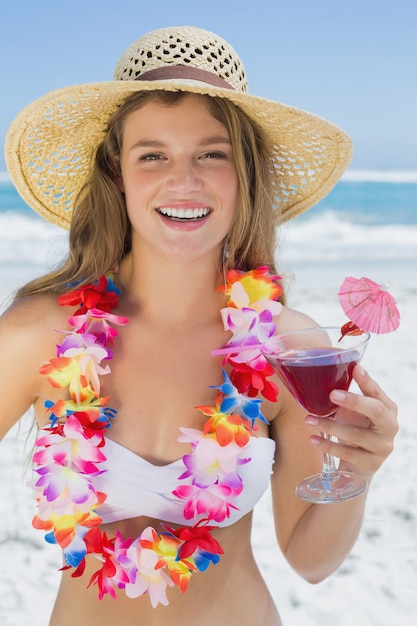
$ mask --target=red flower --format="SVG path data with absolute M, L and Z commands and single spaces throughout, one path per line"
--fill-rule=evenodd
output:
M 130 581 L 127 573 L 119 561 L 118 556 L 125 555 L 133 540 L 130 538 L 123 540 L 118 532 L 117 537 L 109 538 L 105 532 L 101 532 L 100 529 L 92 529 L 86 535 L 84 539 L 87 547 L 87 553 L 98 554 L 103 561 L 103 565 L 91 576 L 88 587 L 94 584 L 98 586 L 100 600 L 107 594 L 116 599 L 115 587 L 123 588 Z
M 104 312 L 108 312 L 117 307 L 118 301 L 118 292 L 108 288 L 108 280 L 106 276 L 102 276 L 96 283 L 86 285 L 78 288 L 72 291 L 59 296 L 58 301 L 61 306 L 71 306 L 80 305 L 80 307 L 75 313 L 75 315 L 85 314 L 89 309 L 97 308 Z
M 183 545 L 180 547 L 178 557 L 182 560 L 186 559 L 192 555 L 197 550 L 201 550 L 213 554 L 225 554 L 220 544 L 212 536 L 210 531 L 218 527 L 207 525 L 208 519 L 203 519 L 192 527 L 182 527 L 178 529 L 173 529 L 165 525 L 164 528 L 170 533 L 182 541 Z
M 249 397 L 255 397 L 260 393 L 268 400 L 276 403 L 279 390 L 276 384 L 266 379 L 273 375 L 274 371 L 271 365 L 266 361 L 263 369 L 254 369 L 250 367 L 248 363 L 236 363 L 229 359 L 233 366 L 233 369 L 230 378 L 232 382 L 236 387 L 240 393 L 245 394 Z

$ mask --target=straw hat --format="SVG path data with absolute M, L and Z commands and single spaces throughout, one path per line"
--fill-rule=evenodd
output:
M 27 204 L 48 220 L 65 228 L 69 228 L 74 201 L 89 173 L 96 147 L 105 135 L 109 117 L 128 96 L 140 90 L 183 91 L 226 98 L 239 107 L 263 129 L 273 155 L 275 172 L 277 224 L 289 220 L 313 206 L 332 189 L 349 163 L 352 152 L 351 140 L 343 131 L 326 120 L 298 109 L 249 94 L 244 66 L 234 49 L 222 38 L 210 32 L 194 27 L 171 27 L 152 31 L 131 45 L 117 63 L 113 81 L 65 87 L 50 93 L 28 105 L 14 120 L 7 135 L 5 149 L 7 166 L 14 185 Z

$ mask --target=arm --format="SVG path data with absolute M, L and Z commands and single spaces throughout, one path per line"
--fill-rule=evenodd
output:
M 335 421 L 324 419 L 317 420 L 300 409 L 288 392 L 281 385 L 279 413 L 271 424 L 271 434 L 277 442 L 277 458 L 272 484 L 275 520 L 279 543 L 288 561 L 296 571 L 310 582 L 319 582 L 332 573 L 344 560 L 354 545 L 361 527 L 366 499 L 365 495 L 344 503 L 313 505 L 299 500 L 294 493 L 295 485 L 305 477 L 321 471 L 321 453 L 326 450 L 340 459 L 341 468 L 361 472 L 370 480 L 392 450 L 394 437 L 398 429 L 396 419 L 397 410 L 395 405 L 361 367 L 357 366 L 353 375 L 363 394 L 346 393 L 340 397 L 332 396 L 332 401 L 340 407 Z M 324 441 L 320 436 L 320 431 L 336 436 L 340 443 Z
M 42 420 L 44 415 L 42 393 L 47 384 L 43 377 L 38 373 L 41 362 L 50 358 L 54 353 L 55 340 L 54 333 L 49 329 L 56 327 L 54 323 L 50 296 L 39 296 L 26 298 L 13 304 L 0 318 L 0 339 L 1 359 L 2 363 L 0 381 L 0 440 L 34 403 L 37 407 Z

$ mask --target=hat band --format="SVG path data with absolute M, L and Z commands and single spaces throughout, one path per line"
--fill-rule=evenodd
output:
M 143 80 L 147 81 L 173 79 L 188 79 L 195 80 L 206 83 L 216 87 L 234 90 L 234 88 L 226 81 L 214 73 L 201 69 L 190 66 L 176 65 L 166 65 L 168 66 L 152 69 L 136 77 L 135 80 Z

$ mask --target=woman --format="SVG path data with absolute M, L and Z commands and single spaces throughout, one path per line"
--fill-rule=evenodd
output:
M 309 208 L 333 187 L 350 159 L 350 141 L 339 128 L 306 113 L 247 94 L 243 67 L 233 48 L 214 34 L 194 28 L 169 28 L 152 32 L 131 46 L 117 65 L 114 82 L 63 89 L 29 106 L 12 125 L 6 147 L 11 175 L 24 199 L 46 218 L 70 229 L 70 254 L 59 269 L 23 287 L 1 320 L 0 339 L 7 368 L 0 380 L 1 435 L 33 404 L 40 431 L 33 461 L 38 510 L 33 523 L 64 550 L 64 571 L 50 625 L 89 624 L 94 619 L 103 624 L 205 624 L 277 626 L 282 622 L 253 557 L 250 542 L 252 509 L 271 479 L 277 540 L 291 567 L 313 584 L 330 575 L 348 555 L 360 530 L 366 496 L 328 506 L 306 503 L 295 496 L 295 486 L 304 477 L 320 470 L 322 451 L 334 452 L 344 469 L 354 469 L 370 479 L 391 451 L 396 430 L 396 406 L 358 365 L 353 374 L 363 394 L 333 392 L 332 401 L 341 408 L 336 422 L 308 417 L 278 381 L 259 350 L 229 350 L 226 357 L 210 354 L 225 345 L 245 347 L 258 337 L 316 325 L 313 320 L 282 305 L 282 290 L 274 265 L 275 226 Z M 318 432 L 334 435 L 341 443 L 325 441 Z

